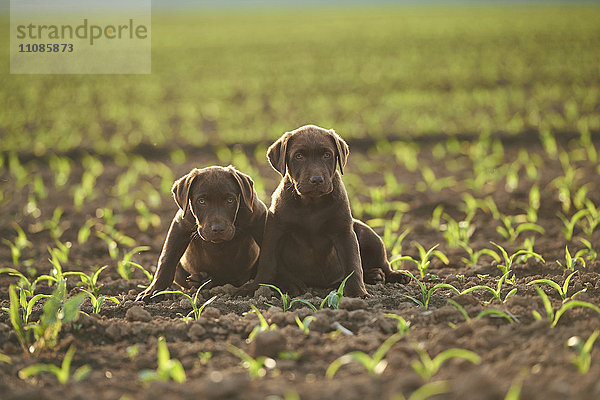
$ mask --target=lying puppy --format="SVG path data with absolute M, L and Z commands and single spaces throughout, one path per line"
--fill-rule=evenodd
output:
M 258 199 L 253 187 L 254 183 L 251 178 L 230 166 L 226 168 L 214 166 L 201 169 L 195 169 L 175 182 L 172 189 L 173 195 L 179 209 L 172 222 L 159 258 L 157 270 L 150 286 L 137 296 L 137 300 L 146 300 L 155 293 L 169 287 L 174 281 L 181 286 L 189 288 L 189 281 L 205 273 L 210 277 L 212 286 L 230 283 L 238 287 L 253 277 L 259 254 L 259 247 L 262 242 L 267 210 L 263 202 Z
M 381 238 L 365 224 L 352 218 L 348 197 L 340 176 L 346 163 L 349 152 L 347 144 L 332 130 L 328 130 L 312 125 L 308 125 L 285 134 L 270 147 L 267 155 L 271 165 L 284 177 L 272 197 L 272 203 L 267 218 L 265 233 L 256 279 L 246 284 L 238 292 L 241 296 L 253 293 L 260 283 L 274 283 L 294 294 L 303 293 L 308 286 L 327 288 L 337 286 L 347 276 L 353 272 L 345 287 L 345 295 L 350 296 L 368 296 L 364 283 L 373 283 L 385 281 L 408 283 L 408 277 L 399 272 L 391 270 Z M 335 169 L 338 164 L 340 173 Z

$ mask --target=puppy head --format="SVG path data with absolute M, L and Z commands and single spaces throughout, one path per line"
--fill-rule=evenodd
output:
M 174 183 L 172 190 L 174 198 L 180 209 L 185 213 L 190 210 L 196 221 L 198 234 L 203 240 L 216 243 L 231 240 L 235 234 L 235 221 L 240 207 L 245 207 L 252 213 L 255 194 L 251 178 L 230 166 L 226 168 L 215 166 L 201 169 L 194 169 Z
M 293 183 L 297 192 L 300 196 L 316 198 L 329 193 L 333 190 L 333 179 L 337 164 L 342 174 L 347 161 L 349 150 L 348 146 L 343 139 L 332 130 L 328 130 L 312 125 L 307 125 L 285 134 L 269 147 L 267 154 L 270 164 L 283 176 L 288 175 Z

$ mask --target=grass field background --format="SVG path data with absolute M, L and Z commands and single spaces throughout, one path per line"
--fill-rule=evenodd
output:
M 309 122 L 337 129 L 345 138 L 421 136 L 433 133 L 454 134 L 510 133 L 550 130 L 555 133 L 600 130 L 600 7 L 592 5 L 486 6 L 387 6 L 334 9 L 324 8 L 234 11 L 230 10 L 173 12 L 157 11 L 152 16 L 152 75 L 1 75 L 0 90 L 2 151 L 39 155 L 82 148 L 94 153 L 111 154 L 137 149 L 140 144 L 166 148 L 263 141 L 268 142 L 283 132 Z M 8 38 L 2 37 L 3 59 L 8 60 Z

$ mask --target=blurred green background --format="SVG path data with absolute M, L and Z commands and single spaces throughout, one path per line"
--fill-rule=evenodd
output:
M 241 143 L 270 142 L 284 131 L 309 123 L 335 128 L 344 138 L 421 136 L 433 133 L 452 134 L 512 133 L 545 130 L 556 132 L 599 131 L 600 123 L 600 6 L 592 4 L 482 5 L 379 5 L 373 6 L 288 8 L 274 9 L 154 9 L 152 25 L 152 75 L 0 75 L 0 121 L 1 151 L 37 155 L 81 149 L 100 154 L 115 154 L 153 146 L 160 149 Z M 8 36 L 2 35 L 3 58 L 8 65 Z M 5 18 L 3 32 L 9 32 Z

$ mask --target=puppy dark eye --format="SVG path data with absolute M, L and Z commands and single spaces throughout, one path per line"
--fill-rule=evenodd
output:
M 294 159 L 300 160 L 304 158 L 304 155 L 301 153 L 296 153 L 294 157 L 296 158 Z
M 332 153 L 330 152 L 326 152 L 323 154 L 323 158 L 328 159 L 332 157 Z

